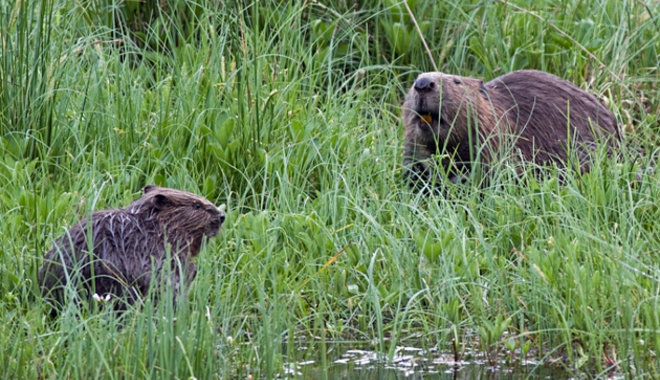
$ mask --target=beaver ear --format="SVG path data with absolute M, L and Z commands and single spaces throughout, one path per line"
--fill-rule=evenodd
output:
M 484 96 L 488 96 L 488 93 L 483 81 L 484 80 L 479 80 L 480 90 L 480 91 Z
M 166 195 L 162 194 L 156 194 L 152 199 L 152 204 L 156 210 L 161 210 L 165 208 L 172 203 L 171 202 L 170 200 Z
M 143 194 L 145 194 L 157 188 L 157 186 L 152 184 L 148 184 L 150 185 L 147 185 L 142 188 Z

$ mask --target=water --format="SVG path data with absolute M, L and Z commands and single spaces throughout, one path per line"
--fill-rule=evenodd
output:
M 397 347 L 390 362 L 374 351 L 352 348 L 347 348 L 346 344 L 328 344 L 328 364 L 324 367 L 318 360 L 306 360 L 288 363 L 282 377 L 288 377 L 313 380 L 336 379 L 379 380 L 411 379 L 415 380 L 428 379 L 458 380 L 469 379 L 486 379 L 490 380 L 505 379 L 571 379 L 571 375 L 559 365 L 528 360 L 513 364 L 508 364 L 503 360 L 493 366 L 482 356 L 475 355 L 472 359 L 455 361 L 452 354 L 412 347 Z

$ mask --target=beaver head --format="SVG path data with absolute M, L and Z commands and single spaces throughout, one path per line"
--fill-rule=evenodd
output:
M 225 213 L 205 198 L 180 190 L 159 187 L 154 185 L 148 185 L 143 188 L 143 195 L 126 207 L 127 212 L 138 216 L 146 222 L 155 224 L 160 232 L 164 233 L 169 243 L 180 248 L 187 249 L 190 254 L 195 256 L 199 253 L 204 237 L 211 237 L 217 234 L 225 219 Z
M 438 72 L 427 72 L 419 75 L 407 94 L 403 106 L 403 119 L 407 133 L 415 135 L 415 140 L 419 143 L 424 143 L 428 146 L 446 143 L 451 146 L 467 141 L 467 126 L 472 125 L 476 126 L 480 117 L 479 109 L 488 99 L 488 92 L 482 80 L 474 78 L 451 75 Z

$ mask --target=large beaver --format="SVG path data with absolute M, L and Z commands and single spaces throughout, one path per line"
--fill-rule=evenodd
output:
M 95 211 L 88 219 L 82 220 L 55 241 L 54 246 L 45 256 L 45 261 L 38 273 L 39 282 L 44 294 L 48 299 L 62 301 L 64 284 L 71 284 L 80 289 L 86 289 L 89 297 L 94 293 L 103 297 L 108 295 L 125 296 L 129 304 L 147 294 L 151 286 L 160 286 L 152 283 L 152 277 L 172 288 L 175 295 L 179 292 L 181 276 L 188 285 L 196 275 L 196 268 L 191 259 L 199 253 L 204 240 L 217 234 L 225 218 L 224 213 L 206 199 L 184 191 L 150 185 L 143 188 L 143 195 L 123 209 Z M 126 305 L 118 303 L 118 309 Z M 159 275 L 166 272 L 166 278 Z
M 403 119 L 405 126 L 404 165 L 406 169 L 406 178 L 411 184 L 436 179 L 428 160 L 432 155 L 440 153 L 444 157 L 442 162 L 452 182 L 460 181 L 476 160 L 486 165 L 498 153 L 507 153 L 538 164 L 556 163 L 560 167 L 566 165 L 568 150 L 576 153 L 581 171 L 588 172 L 590 154 L 598 144 L 607 144 L 610 152 L 618 145 L 620 139 L 615 116 L 593 96 L 567 81 L 547 73 L 533 70 L 523 70 L 500 76 L 485 84 L 479 79 L 450 75 L 438 72 L 430 72 L 419 75 L 406 97 L 403 107 Z

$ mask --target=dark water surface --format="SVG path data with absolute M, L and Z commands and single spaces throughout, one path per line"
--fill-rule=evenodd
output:
M 411 347 L 397 347 L 391 361 L 373 351 L 347 348 L 342 344 L 329 344 L 325 365 L 314 357 L 318 355 L 318 346 L 315 355 L 308 352 L 304 355 L 308 360 L 288 363 L 283 377 L 315 380 L 328 379 L 384 380 L 407 379 L 477 379 L 571 379 L 572 375 L 559 365 L 528 360 L 509 365 L 503 360 L 494 366 L 490 365 L 485 357 L 476 356 L 470 359 L 455 361 L 452 354 Z

